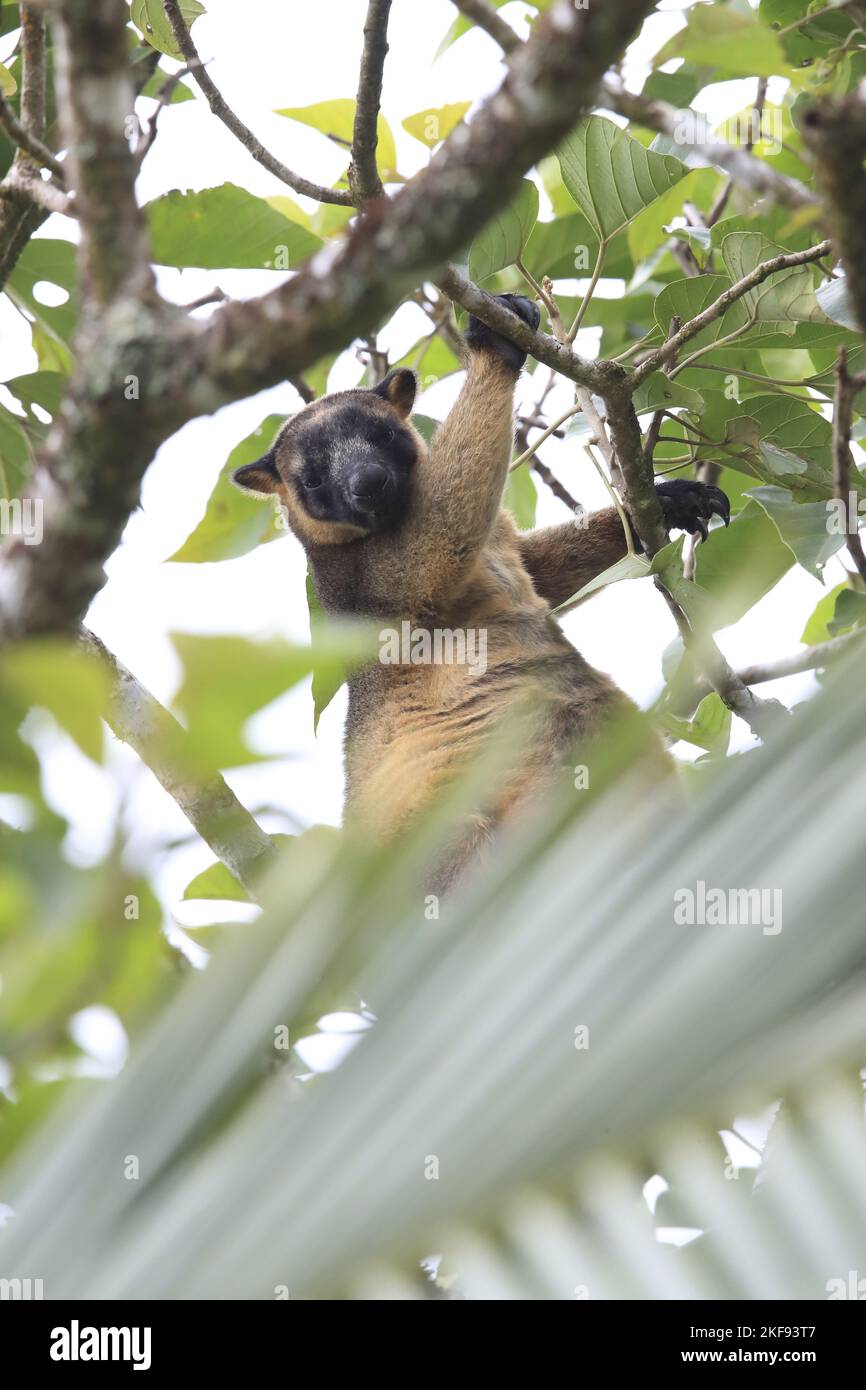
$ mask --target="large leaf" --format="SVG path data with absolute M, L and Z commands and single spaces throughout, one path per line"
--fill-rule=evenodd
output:
M 273 540 L 287 532 L 272 499 L 259 500 L 241 491 L 231 481 L 232 474 L 238 468 L 254 461 L 267 452 L 283 420 L 282 416 L 270 415 L 253 432 L 235 446 L 221 471 L 207 503 L 204 515 L 182 545 L 168 559 L 173 562 L 196 563 L 230 560 L 248 553 L 262 543 Z
M 47 238 L 34 238 L 25 246 L 9 278 L 6 288 L 12 299 L 22 307 L 66 347 L 70 346 L 77 319 L 78 307 L 76 248 L 72 242 Z M 44 303 L 45 293 L 43 283 L 56 287 L 51 296 L 62 301 L 56 304 Z
M 503 268 L 513 264 L 521 257 L 524 247 L 537 219 L 539 200 L 537 188 L 530 180 L 523 180 L 518 195 L 511 204 L 488 223 L 472 242 L 469 257 L 469 274 L 474 281 L 481 281 Z
M 770 746 L 725 765 L 679 815 L 646 787 L 636 816 L 633 779 L 586 803 L 568 786 L 556 811 L 498 855 L 477 892 L 455 898 L 432 930 L 421 930 L 404 855 L 362 860 L 356 844 L 284 869 L 269 887 L 263 920 L 244 940 L 227 940 L 164 1012 L 117 1082 L 88 1095 L 6 1165 L 3 1185 L 17 1217 L 2 1234 L 6 1268 L 37 1267 L 57 1298 L 268 1298 L 277 1288 L 317 1298 L 425 1296 L 417 1261 L 434 1249 L 467 1298 L 574 1299 L 576 1286 L 599 1298 L 818 1299 L 865 1262 L 866 1144 L 859 1070 L 866 1045 L 858 809 L 866 793 L 866 746 L 861 715 L 862 663 L 843 670 Z M 272 1079 L 273 1028 L 303 1022 L 326 986 L 330 997 L 341 982 L 357 983 L 379 1019 L 337 1070 L 287 1103 L 285 1085 Z M 784 1095 L 783 1119 L 753 1202 L 740 1192 L 750 1177 L 725 1165 L 716 1130 Z M 728 894 L 763 888 L 768 912 L 736 925 L 686 924 L 674 912 L 703 886 Z M 682 1250 L 660 1247 L 640 1193 L 649 1173 L 664 1174 L 699 1239 Z M 140 1156 L 141 1182 L 116 1181 L 117 1153 Z M 804 797 L 803 788 L 833 788 L 833 794 Z
M 753 16 L 731 6 L 698 3 L 692 6 L 686 17 L 686 26 L 671 38 L 655 56 L 653 66 L 660 67 L 674 58 L 684 58 L 687 63 L 711 65 L 717 80 L 720 73 L 729 76 L 790 76 L 790 70 L 777 36 Z
M 321 240 L 296 222 L 285 217 L 266 200 L 253 196 L 235 185 L 227 184 L 197 192 L 173 191 L 146 204 L 154 259 L 158 263 L 182 268 L 195 267 L 207 269 L 254 268 L 293 269 L 322 244 Z
M 697 547 L 695 577 L 711 602 L 711 626 L 715 629 L 737 622 L 784 576 L 794 563 L 794 554 L 782 540 L 776 527 L 763 509 L 751 501 L 744 509 L 733 517 L 729 526 L 712 530 L 707 540 Z
M 589 221 L 599 238 L 608 241 L 642 211 L 686 176 L 688 170 L 681 160 L 668 155 L 663 156 L 647 150 L 607 118 L 592 115 L 565 139 L 558 152 L 563 180 L 568 190 Z
M 810 321 L 825 322 L 827 317 L 816 297 L 812 270 L 809 265 L 772 275 L 746 294 L 742 301 L 750 317 L 786 322 L 793 321 Z M 723 239 L 721 249 L 725 265 L 733 281 L 737 282 L 755 270 L 757 266 L 785 253 L 785 248 L 772 242 L 760 232 L 732 232 Z
M 827 507 L 824 502 L 805 503 L 796 501 L 789 490 L 774 485 L 749 489 L 748 494 L 760 504 L 777 527 L 782 538 L 792 551 L 801 565 L 817 579 L 821 579 L 825 564 L 845 543 L 844 535 L 829 531 Z
M 146 41 L 152 47 L 173 58 L 182 60 L 182 55 L 176 42 L 171 24 L 165 14 L 162 0 L 131 0 L 130 17 Z M 180 12 L 189 29 L 197 18 L 205 12 L 205 7 L 197 0 L 180 0 Z

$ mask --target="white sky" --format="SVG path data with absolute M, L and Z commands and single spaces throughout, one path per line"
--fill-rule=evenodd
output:
M 89 612 L 88 623 L 154 694 L 169 704 L 180 675 L 166 634 L 172 630 L 279 634 L 304 642 L 308 635 L 302 550 L 291 537 L 234 561 L 211 565 L 164 564 L 199 519 L 218 473 L 232 447 L 270 413 L 287 413 L 299 404 L 292 389 L 284 385 L 189 424 L 161 448 L 145 480 L 142 503 L 108 569 L 109 581 Z M 270 113 L 276 108 L 354 95 L 365 0 L 330 0 L 316 6 L 283 0 L 209 0 L 207 13 L 194 26 L 198 49 L 228 101 L 274 152 L 296 170 L 326 184 L 342 173 L 346 158 L 320 134 Z M 432 57 L 455 13 L 448 0 L 394 0 L 382 107 L 396 135 L 400 169 L 411 175 L 426 159 L 424 148 L 401 129 L 400 120 L 426 107 L 482 97 L 498 85 L 501 73 L 498 49 L 486 35 L 472 32 L 433 66 Z M 130 752 L 112 741 L 108 775 L 87 761 L 67 739 L 44 726 L 33 737 L 51 751 L 45 786 L 50 800 L 74 822 L 69 851 L 86 862 L 104 851 L 117 801 L 122 795 L 134 853 L 149 861 L 155 847 L 191 831 L 181 812 Z M 254 720 L 255 743 L 281 760 L 229 773 L 228 779 L 245 804 L 280 807 L 303 823 L 339 822 L 342 791 L 341 735 L 344 700 L 339 697 L 322 718 L 317 739 L 312 736 L 312 704 L 306 686 L 290 693 Z M 661 686 L 660 655 L 675 633 L 667 609 L 648 582 L 612 587 L 565 620 L 566 631 L 585 656 L 644 704 Z M 288 191 L 256 164 L 198 99 L 167 110 L 138 184 L 142 202 L 173 188 L 198 189 L 232 181 L 261 196 Z M 797 567 L 720 644 L 734 665 L 795 651 L 803 623 L 821 594 L 821 585 Z M 218 285 L 241 298 L 269 289 L 285 277 L 269 271 L 159 271 L 160 288 L 170 298 L 185 303 Z M 589 508 L 607 505 L 600 483 L 574 443 L 550 442 L 541 452 L 574 494 Z M 4 305 L 0 315 L 0 381 L 36 368 L 25 324 Z M 208 848 L 195 841 L 158 871 L 159 886 L 173 909 L 186 881 L 211 859 Z M 430 328 L 419 308 L 403 308 L 380 340 L 397 357 Z M 639 59 L 652 54 L 679 25 L 680 0 L 672 0 L 647 25 Z M 754 83 L 731 83 L 713 101 L 712 114 L 719 119 L 750 101 Z M 418 409 L 442 417 L 457 390 L 455 378 L 424 394 Z M 349 352 L 331 375 L 331 389 L 357 383 L 359 367 Z M 540 485 L 539 524 L 565 519 L 565 512 Z M 794 676 L 773 690 L 789 701 L 812 689 L 813 679 Z M 38 235 L 73 237 L 69 220 L 52 217 Z M 520 28 L 526 7 L 514 2 L 502 14 Z M 184 922 L 202 920 L 198 910 L 185 904 L 176 914 Z M 577 345 L 591 355 L 597 342 L 591 331 Z M 841 566 L 829 564 L 827 586 L 840 582 Z M 288 828 L 281 818 L 262 817 L 272 831 Z M 621 284 L 602 281 L 599 294 L 617 294 Z M 551 405 L 569 404 L 566 384 Z M 751 737 L 741 725 L 737 745 L 748 746 Z

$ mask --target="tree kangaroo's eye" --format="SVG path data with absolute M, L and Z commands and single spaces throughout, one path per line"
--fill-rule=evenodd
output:
M 322 478 L 316 474 L 309 474 L 302 479 L 302 485 L 305 490 L 313 491 L 321 487 L 322 483 Z

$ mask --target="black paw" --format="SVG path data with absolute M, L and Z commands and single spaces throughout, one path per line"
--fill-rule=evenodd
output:
M 504 336 L 494 331 L 474 316 L 470 316 L 469 323 L 464 336 L 467 344 L 473 350 L 484 349 L 494 351 L 514 372 L 519 372 L 525 364 L 527 353 Z M 541 316 L 540 308 L 526 297 L 509 293 L 495 296 L 498 301 L 507 307 L 534 330 L 538 328 Z
M 722 518 L 726 527 L 730 520 L 730 503 L 726 494 L 718 487 L 687 479 L 672 479 L 656 484 L 656 492 L 663 511 L 666 529 L 682 530 L 691 534 L 697 533 L 705 540 L 708 534 L 708 520 L 715 514 Z

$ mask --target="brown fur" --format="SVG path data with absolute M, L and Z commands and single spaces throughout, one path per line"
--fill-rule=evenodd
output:
M 309 556 L 316 589 L 326 610 L 386 619 L 395 627 L 409 619 L 415 629 L 486 629 L 488 665 L 483 673 L 469 664 L 371 665 L 351 680 L 346 740 L 346 820 L 379 840 L 393 841 L 459 773 L 502 725 L 504 714 L 522 705 L 530 707 L 529 732 L 518 761 L 487 805 L 462 828 L 434 879 L 434 887 L 446 887 L 481 852 L 501 823 L 550 785 L 576 748 L 628 702 L 608 678 L 591 668 L 564 637 L 549 611 L 626 552 L 620 519 L 613 508 L 592 516 L 584 527 L 570 523 L 522 535 L 501 506 L 513 445 L 513 394 L 518 374 L 490 348 L 470 352 L 467 378 L 456 405 L 428 448 L 413 430 L 417 451 L 407 515 L 395 531 L 358 537 L 358 528 L 311 520 L 291 482 L 300 462 L 291 427 L 276 447 L 277 491 Z M 404 391 L 393 388 L 394 400 L 375 397 L 370 408 L 403 424 L 409 409 Z M 328 412 L 331 397 L 301 413 Z M 370 391 L 344 394 L 371 397 Z

